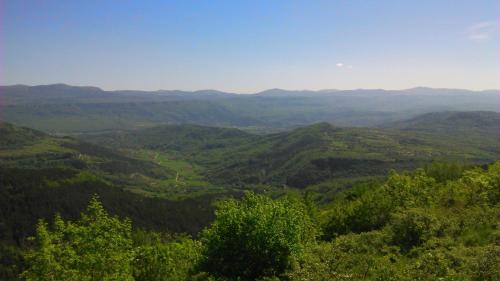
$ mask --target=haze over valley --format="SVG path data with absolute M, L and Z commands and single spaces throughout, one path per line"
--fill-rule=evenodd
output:
M 235 127 L 247 130 L 270 132 L 288 129 L 320 122 L 328 122 L 337 126 L 350 127 L 377 127 L 392 122 L 405 120 L 424 113 L 446 111 L 500 111 L 500 90 L 475 91 L 452 89 L 437 89 L 421 87 L 403 90 L 334 90 L 312 91 L 291 91 L 274 89 L 252 94 L 241 94 L 227 93 L 214 90 L 203 90 L 194 92 L 161 90 L 152 92 L 144 91 L 104 91 L 96 87 L 78 87 L 61 84 L 53 85 L 27 86 L 20 85 L 0 87 L 4 106 L 2 115 L 6 121 L 54 133 L 73 133 L 120 129 L 130 129 L 165 124 L 196 124 L 212 126 Z

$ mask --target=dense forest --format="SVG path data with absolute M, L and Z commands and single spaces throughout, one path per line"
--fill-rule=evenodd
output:
M 26 251 L 23 255 L 11 246 L 2 246 L 3 279 L 20 273 L 25 280 L 498 280 L 500 256 L 499 236 L 500 162 L 488 166 L 467 168 L 454 164 L 434 163 L 412 172 L 390 173 L 384 182 L 360 185 L 340 194 L 328 205 L 318 207 L 307 194 L 289 194 L 275 198 L 249 192 L 240 199 L 224 199 L 216 204 L 215 219 L 194 238 L 162 232 L 144 231 L 130 219 L 109 214 L 98 196 L 93 196 L 87 208 L 78 218 L 67 220 L 56 214 L 50 223 L 42 220 L 38 222 L 35 237 L 27 241 Z

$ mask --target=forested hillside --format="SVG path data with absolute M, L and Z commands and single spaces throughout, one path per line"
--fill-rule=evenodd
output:
M 5 167 L 28 168 L 67 167 L 83 171 L 89 171 L 98 174 L 107 178 L 119 180 L 119 177 L 128 177 L 132 175 L 140 175 L 155 178 L 164 178 L 175 177 L 174 172 L 152 162 L 140 160 L 128 157 L 118 152 L 102 147 L 80 141 L 76 139 L 65 137 L 54 137 L 41 132 L 27 128 L 14 126 L 7 123 L 0 123 L 0 130 L 1 135 L 0 146 L 0 164 Z
M 228 185 L 269 184 L 283 186 L 302 187 L 328 180 L 348 177 L 352 178 L 357 177 L 383 175 L 391 169 L 410 169 L 433 160 L 459 161 L 470 163 L 487 163 L 499 158 L 500 152 L 500 138 L 496 132 L 498 124 L 489 120 L 498 113 L 465 113 L 466 117 L 472 116 L 483 125 L 479 129 L 468 125 L 468 118 L 463 119 L 466 124 L 452 134 L 446 133 L 453 130 L 453 122 L 446 123 L 447 114 L 434 118 L 434 125 L 443 124 L 437 129 L 424 132 L 408 129 L 343 128 L 324 123 L 304 127 L 287 132 L 265 135 L 253 135 L 234 129 L 226 129 L 188 125 L 174 125 L 114 133 L 81 135 L 85 140 L 116 149 L 145 149 L 172 154 L 204 167 L 202 174 L 212 183 Z
M 101 280 L 115 279 L 124 280 L 498 280 L 500 276 L 498 265 L 500 256 L 499 237 L 500 162 L 487 167 L 468 169 L 455 165 L 436 164 L 408 173 L 391 173 L 385 182 L 369 189 L 361 187 L 339 194 L 330 205 L 318 207 L 306 197 L 289 195 L 276 199 L 249 193 L 241 200 L 229 199 L 218 204 L 214 222 L 202 231 L 198 239 L 194 239 L 138 230 L 135 222 L 111 216 L 101 204 L 99 196 L 94 198 L 80 219 L 69 222 L 56 215 L 53 223 L 39 222 L 32 250 L 23 257 L 3 250 L 3 258 L 9 262 L 3 266 L 3 277 L 13 276 L 19 271 L 26 280 L 87 280 L 86 276 L 96 276 Z
M 459 136 L 463 137 L 467 135 L 490 135 L 500 139 L 500 113 L 496 112 L 486 111 L 460 112 L 455 112 L 436 112 L 424 114 L 407 120 L 401 121 L 385 125 L 388 127 L 401 130 L 438 133 L 454 136 Z
M 183 193 L 190 193 L 187 200 L 166 200 L 154 199 L 149 197 L 161 197 L 159 192 L 154 192 L 155 184 L 162 182 L 167 186 L 176 180 L 177 172 L 153 161 L 132 158 L 116 151 L 70 138 L 54 137 L 38 131 L 3 123 L 0 127 L 0 181 L 1 205 L 1 240 L 14 241 L 19 245 L 24 244 L 25 237 L 32 233 L 38 218 L 49 218 L 55 212 L 61 213 L 64 217 L 73 218 L 77 216 L 93 193 L 101 194 L 105 204 L 117 213 L 131 218 L 136 217 L 140 225 L 155 228 L 177 232 L 197 233 L 211 218 L 211 203 L 216 196 L 236 195 L 241 193 L 230 188 L 218 189 L 213 193 L 208 186 L 200 193 L 185 187 L 179 187 Z M 144 193 L 150 190 L 151 194 L 147 197 L 137 195 L 138 189 Z

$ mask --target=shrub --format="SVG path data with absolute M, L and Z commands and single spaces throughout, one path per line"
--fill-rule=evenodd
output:
M 188 280 L 192 272 L 194 266 L 200 257 L 200 243 L 191 239 L 186 237 L 166 242 L 162 242 L 158 234 L 153 233 L 150 243 L 140 245 L 135 248 L 134 271 L 134 279 L 137 281 L 175 281 Z
M 487 281 L 500 280 L 500 266 L 499 268 L 500 260 L 500 246 L 494 245 L 490 245 L 480 254 L 476 258 L 472 266 L 472 280 L 476 281 Z
M 263 196 L 248 193 L 241 201 L 231 200 L 223 201 L 218 207 L 215 221 L 210 228 L 206 229 L 202 234 L 203 251 L 205 258 L 201 265 L 202 269 L 216 276 L 220 276 L 235 280 L 254 280 L 261 277 L 277 275 L 289 268 L 295 258 L 302 254 L 306 244 L 314 240 L 315 230 L 307 211 L 307 207 L 300 201 L 287 198 L 276 200 Z
M 108 215 L 99 201 L 94 197 L 87 209 L 82 215 L 80 220 L 74 223 L 70 222 L 65 222 L 57 215 L 55 219 L 52 231 L 44 221 L 38 223 L 36 241 L 37 247 L 35 251 L 28 254 L 27 259 L 29 268 L 21 275 L 28 280 L 73 280 L 77 281 L 98 280 L 133 280 L 131 262 L 133 257 L 131 233 L 131 224 L 129 220 L 122 221 L 117 218 Z
M 409 209 L 401 213 L 395 214 L 391 223 L 390 228 L 392 235 L 392 242 L 400 247 L 403 251 L 407 251 L 414 247 L 419 246 L 433 237 L 439 234 L 440 228 L 440 224 L 436 217 L 428 213 L 424 210 L 416 209 Z

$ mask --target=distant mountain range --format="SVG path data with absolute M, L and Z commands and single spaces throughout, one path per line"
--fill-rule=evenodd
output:
M 84 100 L 95 102 L 100 101 L 105 102 L 114 99 L 125 101 L 137 98 L 140 100 L 155 99 L 172 99 L 215 98 L 223 98 L 241 96 L 278 97 L 301 97 L 343 95 L 347 94 L 352 95 L 377 95 L 381 94 L 412 95 L 441 95 L 445 94 L 449 95 L 478 94 L 500 94 L 500 90 L 493 90 L 475 91 L 460 89 L 418 87 L 407 89 L 398 90 L 366 89 L 345 90 L 329 89 L 315 91 L 311 90 L 287 90 L 278 88 L 265 90 L 257 93 L 239 94 L 214 90 L 183 91 L 181 90 L 158 90 L 154 91 L 132 90 L 120 90 L 106 91 L 94 86 L 73 86 L 65 84 L 52 84 L 48 85 L 37 85 L 33 86 L 23 85 L 18 85 L 0 86 L 0 91 L 7 104 L 31 103 L 42 100 L 46 102 L 85 101 Z
M 118 130 L 147 127 L 164 124 L 183 124 L 188 123 L 213 126 L 236 127 L 256 132 L 266 132 L 279 131 L 320 122 L 328 122 L 340 126 L 352 126 L 377 127 L 411 118 L 424 113 L 447 111 L 491 111 L 500 112 L 500 90 L 472 91 L 456 89 L 437 89 L 421 87 L 403 90 L 351 90 L 291 91 L 279 89 L 273 89 L 253 94 L 238 94 L 209 90 L 191 92 L 162 90 L 156 91 L 135 91 L 131 90 L 105 91 L 95 87 L 78 87 L 61 84 L 34 86 L 17 85 L 11 86 L 0 86 L 0 97 L 3 107 L 0 118 L 6 121 L 54 133 L 76 133 L 109 130 Z

